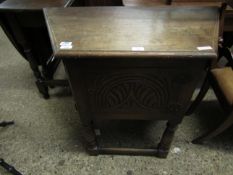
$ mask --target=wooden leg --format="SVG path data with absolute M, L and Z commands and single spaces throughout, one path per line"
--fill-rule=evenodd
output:
M 233 60 L 230 49 L 228 48 L 224 48 L 224 51 L 223 56 L 225 56 L 228 61 L 228 65 L 231 66 L 233 65 Z
M 41 82 L 43 82 L 43 78 L 39 69 L 39 67 L 36 61 L 32 55 L 31 51 L 32 50 L 28 49 L 24 51 L 28 60 L 28 61 L 33 72 L 36 79 L 36 84 L 39 91 L 43 96 L 46 99 L 50 98 L 49 97 L 48 88 L 49 87 L 45 85 Z
M 5 22 L 5 31 L 9 30 L 9 31 L 13 32 L 10 34 L 8 31 L 7 37 L 8 35 L 10 39 L 11 37 L 11 40 L 16 47 L 17 48 L 23 48 L 19 50 L 21 50 L 21 54 L 28 60 L 31 68 L 34 74 L 34 75 L 37 79 L 41 79 L 42 78 L 38 66 L 36 59 L 33 57 L 32 50 L 29 43 L 24 34 L 21 27 L 19 22 L 17 18 L 14 13 L 6 13 L 4 17 L 7 22 Z
M 166 158 L 168 154 L 170 148 L 174 135 L 179 123 L 175 122 L 168 122 L 167 125 L 167 127 L 163 134 L 163 135 L 159 144 L 158 145 L 157 156 L 161 158 Z
M 93 128 L 91 123 L 87 124 L 86 122 L 86 124 L 82 124 L 82 133 L 83 131 L 82 135 L 86 145 L 85 145 L 87 150 L 90 155 L 98 155 L 98 147 L 95 134 L 94 133 Z
M 43 96 L 46 100 L 47 99 L 49 98 L 48 87 L 49 86 L 44 85 L 43 80 L 39 79 L 36 81 L 36 84 L 39 91 Z
M 46 65 L 42 65 L 42 74 L 45 80 L 52 80 L 53 78 L 53 73 L 52 75 Z
M 49 98 L 48 91 L 48 87 L 46 87 L 46 85 L 40 83 L 44 80 L 39 69 L 39 66 L 37 61 L 33 55 L 31 46 L 26 37 L 18 20 L 14 13 L 7 13 L 5 16 L 5 17 L 7 21 L 7 25 L 12 32 L 14 39 L 22 49 L 21 50 L 21 54 L 25 56 L 26 60 L 27 59 L 32 70 L 36 79 L 36 84 L 40 93 L 44 96 L 45 99 Z
M 51 73 L 50 69 L 46 66 L 48 65 L 42 65 L 42 74 L 46 82 L 47 81 L 52 81 L 53 79 L 53 77 L 54 73 Z M 47 87 L 53 88 L 56 86 L 53 85 L 51 85 Z
M 212 131 L 208 132 L 205 134 L 199 137 L 192 141 L 192 143 L 196 144 L 201 143 L 206 140 L 210 139 L 218 135 L 227 129 L 231 126 L 233 125 L 233 112 L 231 112 L 231 113 L 224 122 L 220 124 L 217 128 Z
M 85 143 L 86 150 L 87 150 L 90 155 L 98 155 L 98 146 L 96 136 L 94 132 L 94 128 L 93 123 L 89 117 L 85 116 L 86 117 L 81 116 L 83 117 L 80 116 L 82 129 L 82 133 L 81 134 Z M 76 104 L 75 107 L 78 112 L 78 108 Z
M 5 162 L 4 159 L 0 158 L 0 166 L 4 168 L 5 170 L 11 174 L 16 175 L 23 175 L 18 171 L 12 166 Z
M 3 121 L 1 122 L 0 123 L 0 127 L 4 127 L 9 126 L 14 124 L 14 121 Z
M 189 108 L 186 113 L 186 115 L 191 115 L 203 99 L 207 92 L 210 86 L 209 79 L 209 73 L 207 73 L 207 75 L 201 88 L 199 93 Z
M 43 76 L 45 79 L 46 80 L 52 80 L 55 72 L 56 72 L 57 68 L 59 65 L 61 61 L 61 59 L 55 58 L 53 54 L 48 61 L 43 65 L 42 66 L 42 70 Z
M 39 67 L 36 61 L 32 55 L 31 50 L 29 49 L 25 50 L 24 51 L 24 52 L 28 60 L 30 67 L 32 70 L 36 79 L 42 79 L 42 76 L 40 72 Z

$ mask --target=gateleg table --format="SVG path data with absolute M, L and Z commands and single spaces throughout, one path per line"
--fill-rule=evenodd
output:
M 53 81 L 53 75 L 59 63 L 60 60 L 54 59 L 51 45 L 48 34 L 42 9 L 45 7 L 67 7 L 71 6 L 74 0 L 5 0 L 0 3 L 0 24 L 6 34 L 14 46 L 23 57 L 28 61 L 36 79 L 36 84 L 40 92 L 45 98 L 49 98 L 48 90 L 48 86 L 64 85 L 68 85 L 67 80 L 61 80 Z

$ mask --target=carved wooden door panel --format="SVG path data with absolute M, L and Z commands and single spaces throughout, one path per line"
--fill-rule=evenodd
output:
M 82 84 L 83 88 L 78 91 L 80 93 L 85 93 L 85 100 L 89 108 L 91 115 L 98 119 L 131 119 L 156 120 L 160 119 L 165 120 L 171 120 L 178 117 L 183 117 L 184 114 L 189 104 L 190 99 L 198 81 L 204 72 L 205 60 L 190 60 L 188 61 L 183 59 L 169 60 L 155 60 L 153 62 L 144 61 L 130 64 L 117 61 L 113 62 L 105 61 L 97 62 L 89 61 L 75 61 L 71 64 L 64 63 L 70 72 L 68 73 L 72 82 L 76 82 L 73 88 L 75 93 L 77 86 Z M 77 77 L 78 73 L 82 78 L 82 82 Z

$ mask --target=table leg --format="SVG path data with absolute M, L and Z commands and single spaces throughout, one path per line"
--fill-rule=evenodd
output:
M 32 54 L 31 49 L 24 49 L 24 52 L 28 60 L 30 66 L 33 72 L 36 79 L 36 84 L 40 93 L 42 94 L 45 99 L 48 99 L 49 98 L 48 87 L 49 86 L 47 86 L 42 83 L 44 79 L 41 74 L 39 68 L 38 64 L 37 63 Z
M 27 40 L 23 32 L 22 28 L 18 22 L 17 18 L 14 14 L 8 13 L 5 16 L 7 20 L 9 26 L 13 33 L 12 33 L 15 38 L 15 39 L 22 48 L 22 51 L 28 61 L 36 79 L 36 84 L 40 93 L 44 96 L 45 99 L 49 98 L 48 89 L 48 87 L 42 83 L 40 83 L 44 80 L 39 69 L 39 65 L 38 65 L 37 61 L 33 55 L 32 50 L 30 44 Z
M 42 65 L 42 74 L 46 81 L 47 80 L 53 80 L 54 73 L 55 73 L 61 61 L 59 58 L 55 58 L 54 54 L 53 56 L 52 54 L 48 61 Z
M 166 158 L 169 152 L 170 147 L 173 139 L 174 135 L 179 123 L 175 122 L 170 122 L 170 120 L 167 124 L 167 127 L 164 132 L 159 144 L 158 145 L 157 156 L 161 158 Z
M 49 98 L 48 87 L 49 86 L 47 86 L 42 83 L 44 79 L 41 74 L 39 68 L 39 67 L 35 59 L 34 58 L 30 49 L 25 49 L 24 52 L 28 60 L 30 66 L 33 72 L 36 79 L 36 82 L 35 82 L 37 86 L 39 91 L 43 96 L 46 100 L 47 99 Z
M 96 135 L 95 136 L 93 122 L 87 113 L 83 112 L 83 113 L 81 112 L 80 117 L 82 130 L 81 131 L 82 138 L 83 138 L 86 149 L 90 155 L 97 155 L 98 153 L 98 147 Z M 78 108 L 76 104 L 75 107 L 76 109 L 79 113 L 83 110 L 78 110 Z
M 84 124 L 83 122 L 82 127 L 82 135 L 86 145 L 85 145 L 87 150 L 90 155 L 97 155 L 98 153 L 98 148 L 95 134 L 94 133 L 93 128 L 91 123 L 86 123 Z

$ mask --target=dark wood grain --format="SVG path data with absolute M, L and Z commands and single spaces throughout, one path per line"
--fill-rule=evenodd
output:
M 136 7 L 138 8 L 122 7 L 96 7 L 84 8 L 72 8 L 68 10 L 59 8 L 45 9 L 44 11 L 55 56 L 62 59 L 68 75 L 74 98 L 83 126 L 83 135 L 87 146 L 87 150 L 92 154 L 106 153 L 133 154 L 144 154 L 155 155 L 165 158 L 168 154 L 175 131 L 178 125 L 182 120 L 189 105 L 192 94 L 198 82 L 205 74 L 206 68 L 210 65 L 211 61 L 217 57 L 218 31 L 219 24 L 218 19 L 218 8 L 200 8 L 188 7 L 184 9 L 178 7 L 150 8 Z M 164 120 L 168 121 L 167 127 L 157 148 L 153 149 L 101 148 L 98 144 L 93 128 L 95 125 L 95 121 L 108 120 L 118 120 L 116 119 L 129 120 Z M 65 41 L 72 42 L 72 48 L 66 49 L 61 49 L 60 44 Z M 209 46 L 213 48 L 209 50 L 201 51 L 196 48 L 199 46 Z M 132 47 L 143 47 L 145 50 L 138 51 L 132 50 Z
M 124 0 L 124 5 L 129 6 L 139 6 L 137 5 L 144 6 L 156 6 L 160 5 L 171 4 L 177 6 L 185 6 L 189 5 L 198 6 L 220 6 L 221 3 L 225 1 L 223 0 Z
M 79 1 L 75 1 L 75 5 L 80 6 L 122 6 L 124 5 L 122 0 L 77 0 Z
M 7 10 L 41 10 L 46 7 L 67 7 L 71 5 L 74 1 L 75 0 L 4 0 L 0 5 L 0 10 L 6 9 Z
M 185 6 L 202 6 L 211 7 L 209 6 L 217 7 L 221 8 L 222 3 L 226 2 L 228 5 L 224 13 L 226 14 L 224 16 L 225 20 L 224 25 L 221 25 L 223 31 L 226 32 L 232 32 L 233 30 L 233 11 L 232 7 L 233 1 L 231 0 L 168 0 L 171 1 L 166 3 L 169 4 L 173 6 L 183 6 L 185 9 Z M 124 3 L 125 6 L 163 6 L 165 5 L 164 0 L 125 0 Z
M 66 56 L 78 55 L 81 56 L 90 56 L 95 55 L 101 58 L 104 56 L 124 56 L 138 57 L 143 56 L 154 57 L 154 53 L 160 57 L 168 57 L 175 54 L 176 52 L 180 52 L 180 55 L 193 55 L 198 56 L 213 54 L 215 54 L 217 50 L 217 42 L 218 38 L 209 36 L 214 36 L 218 31 L 218 24 L 216 21 L 218 17 L 216 12 L 218 8 L 194 8 L 188 7 L 184 8 L 180 7 L 176 8 L 169 7 L 159 8 L 147 8 L 135 7 L 137 8 L 123 7 L 116 8 L 108 7 L 103 8 L 85 7 L 84 8 L 58 9 L 54 8 L 45 11 L 46 18 L 49 23 L 49 28 L 53 28 L 50 32 L 51 39 L 53 43 L 54 49 L 57 55 Z M 60 42 L 69 41 L 73 43 L 73 48 L 70 50 L 60 50 Z M 199 46 L 205 46 L 207 45 L 211 46 L 214 50 L 210 50 L 199 52 L 197 48 Z M 143 52 L 131 52 L 132 47 L 144 47 L 145 51 Z
M 34 0 L 6 0 L 0 4 L 0 24 L 9 39 L 21 55 L 28 61 L 31 68 L 35 76 L 36 80 L 36 84 L 39 90 L 45 98 L 49 98 L 48 89 L 48 85 L 46 85 L 48 81 L 53 79 L 53 75 L 60 61 L 56 59 L 53 59 L 53 53 L 46 26 L 45 21 L 42 10 L 42 8 L 47 7 L 66 7 L 72 5 L 73 0 L 40 0 L 42 1 Z M 49 84 L 53 83 L 55 81 L 51 81 Z M 43 71 L 39 68 L 41 66 Z M 56 85 L 57 83 L 53 84 Z

